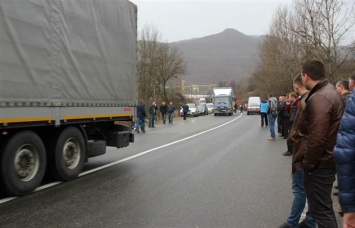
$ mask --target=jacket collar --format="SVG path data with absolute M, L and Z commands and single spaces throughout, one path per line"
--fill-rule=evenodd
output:
M 317 91 L 325 86 L 329 83 L 328 79 L 325 79 L 321 80 L 310 90 L 309 95 L 306 99 L 305 102 L 306 102 L 311 98 L 313 94 L 317 92 Z

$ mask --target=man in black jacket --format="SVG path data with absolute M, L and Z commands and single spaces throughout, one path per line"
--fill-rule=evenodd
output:
M 163 124 L 167 123 L 166 122 L 166 116 L 168 109 L 168 108 L 165 102 L 162 102 L 162 104 L 159 108 L 160 111 L 162 116 Z
M 155 120 L 156 110 L 157 112 L 157 106 L 155 101 L 153 102 L 152 103 L 152 104 L 149 109 L 150 116 L 149 121 L 149 127 L 151 128 L 155 128 L 154 124 Z
M 278 135 L 279 137 L 283 137 L 284 136 L 283 131 L 283 112 L 285 108 L 286 104 L 285 96 L 280 96 L 278 100 L 277 108 L 278 112 L 277 118 L 278 130 Z
M 145 106 L 142 101 L 139 101 L 139 103 L 137 107 L 137 117 L 135 130 L 138 134 L 139 132 L 139 128 L 141 128 L 141 130 L 144 134 L 145 132 L 145 119 L 146 117 Z

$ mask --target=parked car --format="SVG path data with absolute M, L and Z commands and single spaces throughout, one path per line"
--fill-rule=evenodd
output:
M 208 109 L 206 104 L 199 104 L 197 107 L 199 111 L 199 115 L 208 115 Z
M 209 115 L 210 114 L 214 112 L 214 108 L 213 103 L 208 103 L 206 104 L 208 111 Z
M 197 107 L 194 103 L 187 103 L 186 105 L 190 106 L 189 107 L 189 111 L 187 113 L 188 116 L 199 116 L 199 111 Z M 180 112 L 180 116 L 183 116 L 183 110 L 181 107 Z

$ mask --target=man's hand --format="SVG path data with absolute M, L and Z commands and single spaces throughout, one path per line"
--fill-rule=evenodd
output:
M 343 227 L 346 228 L 355 228 L 355 212 L 350 212 L 352 213 L 345 213 L 343 219 Z

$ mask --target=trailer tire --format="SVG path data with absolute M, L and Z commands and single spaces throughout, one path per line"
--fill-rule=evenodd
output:
M 81 132 L 75 127 L 68 127 L 61 132 L 56 142 L 54 150 L 54 162 L 53 160 L 54 168 L 54 173 L 55 177 L 61 180 L 70 180 L 74 179 L 78 176 L 82 169 L 84 164 L 85 158 L 85 147 L 84 138 Z
M 21 131 L 13 136 L 3 148 L 1 156 L 1 172 L 0 174 L 5 193 L 9 195 L 14 195 L 19 196 L 28 194 L 41 184 L 46 170 L 46 150 L 42 140 L 37 134 L 31 131 Z

